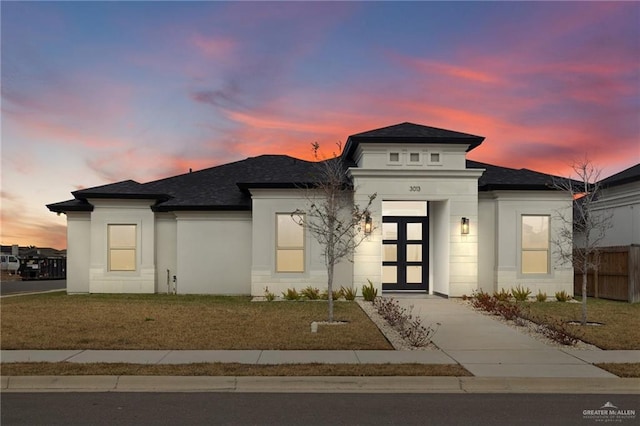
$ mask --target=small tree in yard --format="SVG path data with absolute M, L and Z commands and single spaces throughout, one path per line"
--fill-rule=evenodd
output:
M 578 162 L 573 163 L 572 167 L 575 177 L 554 181 L 554 187 L 569 193 L 574 201 L 573 206 L 573 220 L 559 214 L 559 219 L 562 223 L 556 243 L 558 255 L 562 261 L 571 263 L 575 269 L 582 274 L 582 308 L 581 325 L 587 325 L 587 275 L 589 270 L 598 267 L 599 261 L 597 250 L 611 225 L 611 212 L 595 209 L 601 189 L 600 180 L 600 170 L 590 160 L 586 158 Z
M 370 213 L 369 209 L 377 194 L 369 195 L 367 205 L 362 207 L 354 203 L 354 189 L 346 174 L 346 166 L 343 158 L 335 153 L 331 159 L 320 161 L 319 154 L 319 143 L 312 144 L 313 154 L 316 160 L 317 172 L 314 177 L 315 183 L 306 195 L 308 206 L 306 211 L 298 209 L 292 214 L 292 218 L 300 225 L 305 227 L 321 245 L 328 276 L 327 288 L 328 294 L 332 295 L 334 280 L 334 270 L 336 265 L 345 260 L 351 260 L 356 248 L 360 245 L 366 236 L 362 231 L 363 223 Z M 328 297 L 329 310 L 328 315 L 328 322 L 333 322 L 333 297 Z M 342 146 L 338 144 L 339 151 Z

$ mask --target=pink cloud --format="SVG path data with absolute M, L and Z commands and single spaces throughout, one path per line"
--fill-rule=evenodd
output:
M 238 42 L 228 38 L 212 37 L 207 37 L 199 34 L 192 37 L 190 41 L 200 52 L 200 53 L 209 58 L 214 58 L 219 59 L 228 57 L 234 50 Z

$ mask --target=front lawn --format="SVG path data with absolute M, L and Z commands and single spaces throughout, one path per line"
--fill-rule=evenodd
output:
M 596 326 L 567 325 L 568 329 L 582 340 L 604 349 L 615 350 L 640 350 L 640 303 L 633 304 L 622 302 L 589 298 L 587 302 L 587 321 L 592 322 L 598 322 L 604 325 Z M 539 322 L 543 323 L 549 320 L 563 322 L 581 320 L 581 303 L 543 302 L 527 303 L 532 316 Z
M 327 320 L 327 302 L 251 302 L 249 297 L 237 297 L 154 295 L 68 295 L 61 292 L 1 299 L 1 344 L 2 349 L 190 349 L 194 350 L 221 349 L 241 350 L 246 349 L 279 350 L 393 350 L 392 346 L 355 302 L 335 302 L 334 307 L 334 320 L 348 322 L 343 325 L 321 325 L 316 333 L 310 333 L 310 322 Z

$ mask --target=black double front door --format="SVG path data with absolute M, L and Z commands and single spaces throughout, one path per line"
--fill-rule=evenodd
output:
M 383 220 L 382 287 L 383 291 L 404 291 L 408 290 L 419 291 L 428 291 L 429 262 L 428 243 L 429 239 L 428 232 L 428 217 L 416 217 L 384 216 Z

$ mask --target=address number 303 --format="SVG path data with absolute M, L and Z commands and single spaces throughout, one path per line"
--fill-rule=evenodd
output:
M 421 187 L 419 186 L 410 186 L 409 189 L 410 192 L 419 192 L 421 191 Z

